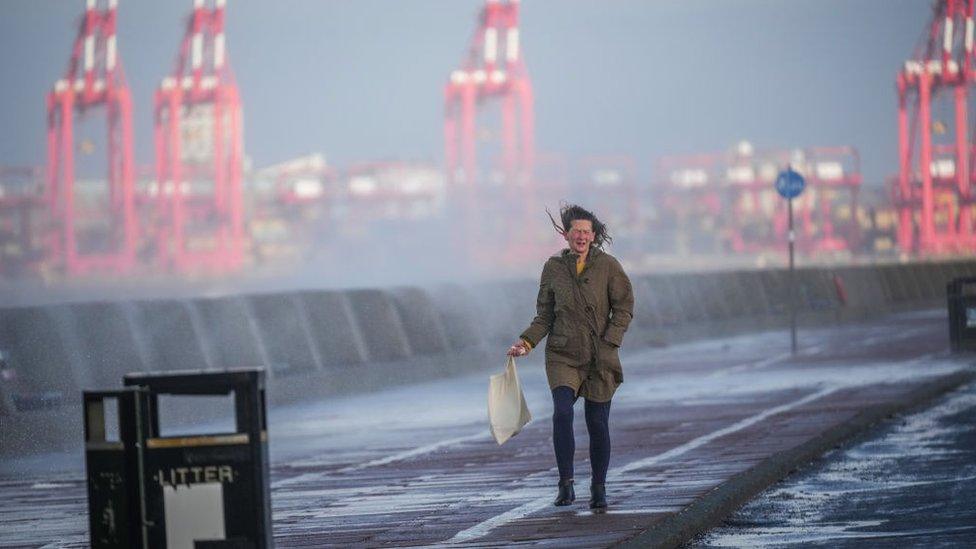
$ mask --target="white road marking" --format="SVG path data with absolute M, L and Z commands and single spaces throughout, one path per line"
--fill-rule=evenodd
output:
M 893 334 L 889 331 L 876 335 L 867 337 L 860 342 L 861 348 L 872 346 L 878 343 L 882 343 L 889 342 L 896 339 L 905 339 L 919 335 L 931 330 L 926 326 L 915 328 L 901 328 L 898 333 Z
M 490 438 L 490 434 L 486 431 L 473 434 L 440 441 L 427 445 L 393 454 L 383 458 L 372 460 L 368 462 L 353 466 L 349 466 L 338 470 L 339 473 L 345 473 L 357 471 L 371 467 L 384 465 L 411 458 L 417 456 L 433 452 L 443 448 L 467 442 Z
M 793 356 L 791 352 L 786 352 L 761 360 L 753 362 L 752 361 L 736 366 L 718 370 L 708 375 L 707 377 L 722 377 L 749 370 L 762 368 L 788 359 Z
M 273 489 L 304 483 L 311 480 L 325 478 L 335 473 L 348 473 L 362 470 L 367 468 L 389 464 L 436 451 L 443 448 L 466 442 L 489 439 L 490 435 L 486 429 L 484 431 L 473 434 L 444 440 L 392 454 L 385 457 L 376 459 L 360 464 L 347 466 L 334 472 L 327 471 L 302 474 L 275 482 L 271 484 Z

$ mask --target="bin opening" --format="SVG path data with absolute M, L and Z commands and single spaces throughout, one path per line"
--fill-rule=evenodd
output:
M 86 407 L 86 442 L 120 442 L 119 403 L 117 397 L 106 396 L 89 400 Z
M 976 281 L 969 281 L 963 282 L 960 286 L 959 295 L 964 296 L 976 296 Z
M 967 329 L 972 328 L 976 328 L 976 307 L 966 307 L 965 311 L 966 313 L 966 321 L 965 326 Z
M 159 394 L 158 401 L 159 432 L 157 436 L 170 437 L 191 435 L 224 434 L 237 432 L 235 421 L 235 391 L 222 395 L 188 395 Z
M 953 352 L 976 351 L 976 277 L 963 277 L 954 279 L 946 285 L 948 311 L 950 347 Z
M 976 296 L 976 277 L 959 277 L 951 280 L 947 285 L 947 292 L 949 296 L 954 296 L 958 297 L 967 296 Z

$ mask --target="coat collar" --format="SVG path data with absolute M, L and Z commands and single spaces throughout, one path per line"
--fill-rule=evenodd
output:
M 569 248 L 564 248 L 560 254 L 561 259 L 575 265 L 578 258 L 578 255 Z M 587 265 L 589 264 L 595 259 L 606 253 L 595 246 L 591 246 L 588 255 Z

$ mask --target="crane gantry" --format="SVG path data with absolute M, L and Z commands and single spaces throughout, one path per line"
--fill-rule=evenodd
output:
M 117 0 L 107 0 L 103 8 L 96 0 L 86 0 L 86 9 L 75 39 L 67 71 L 47 96 L 47 146 L 48 150 L 46 200 L 51 222 L 48 251 L 53 261 L 71 275 L 100 271 L 128 272 L 135 266 L 137 233 L 133 178 L 132 101 L 119 56 L 116 32 Z M 84 207 L 76 201 L 75 128 L 78 120 L 101 107 L 107 121 L 108 203 L 93 209 Z M 95 219 L 105 228 L 97 234 L 79 233 L 80 226 Z
M 508 249 L 506 257 L 510 259 L 520 255 L 520 237 L 512 233 L 518 222 L 496 227 L 477 226 L 473 220 L 497 217 L 491 214 L 478 216 L 479 212 L 507 211 L 510 217 L 514 210 L 530 216 L 535 150 L 533 93 L 521 46 L 518 0 L 485 0 L 467 55 L 460 67 L 452 72 L 445 87 L 445 107 L 444 130 L 446 176 L 451 195 L 462 212 L 465 247 L 469 247 L 479 231 L 490 230 L 496 235 L 496 242 Z M 490 120 L 493 105 L 500 105 L 500 120 Z
M 932 5 L 934 10 L 925 40 L 897 74 L 899 175 L 892 185 L 892 198 L 899 212 L 898 241 L 903 252 L 940 253 L 976 250 L 972 189 L 974 138 L 969 119 L 971 104 L 970 92 L 976 75 L 973 68 L 974 0 L 939 0 Z M 949 115 L 944 119 L 938 116 L 944 112 Z
M 157 232 L 157 253 L 162 264 L 177 271 L 202 270 L 221 272 L 236 270 L 243 263 L 244 233 L 242 178 L 243 146 L 240 95 L 227 58 L 224 28 L 225 0 L 213 0 L 210 6 L 203 0 L 193 0 L 193 13 L 188 21 L 173 72 L 161 82 L 154 99 L 154 124 L 157 196 L 162 225 Z

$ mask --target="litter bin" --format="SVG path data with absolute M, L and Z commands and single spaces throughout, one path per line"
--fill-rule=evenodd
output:
M 141 514 L 143 484 L 139 465 L 141 461 L 141 440 L 146 423 L 139 419 L 146 417 L 139 411 L 145 408 L 144 393 L 139 387 L 112 391 L 83 391 L 83 403 L 87 481 L 88 485 L 90 541 L 93 548 L 127 549 L 145 547 L 144 518 Z M 106 421 L 117 415 L 117 424 Z
M 950 346 L 953 352 L 971 351 L 976 350 L 976 277 L 963 277 L 954 279 L 947 285 L 947 299 L 949 322 Z
M 259 369 L 241 369 L 216 372 L 185 372 L 129 374 L 124 377 L 124 385 L 141 387 L 146 392 L 148 428 L 144 441 L 143 456 L 145 496 L 146 536 L 150 547 L 195 549 L 198 545 L 210 548 L 269 548 L 273 546 L 271 531 L 269 470 L 264 370 Z M 159 420 L 159 399 L 160 395 L 233 396 L 234 432 L 170 436 L 162 436 Z
M 257 368 L 211 372 L 180 372 L 127 374 L 123 379 L 125 389 L 118 391 L 85 392 L 86 442 L 92 548 L 106 547 L 185 549 L 261 549 L 273 547 L 270 514 L 270 492 L 264 371 Z M 176 435 L 169 424 L 160 429 L 160 404 L 162 396 L 206 400 L 192 397 L 223 397 L 233 405 L 233 429 L 201 434 L 199 427 L 188 428 L 183 424 Z M 119 433 L 116 441 L 105 433 L 106 399 L 118 400 Z

